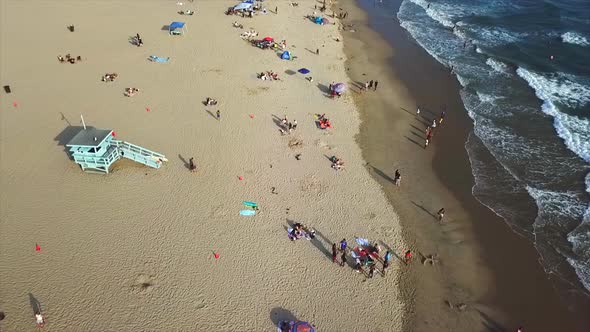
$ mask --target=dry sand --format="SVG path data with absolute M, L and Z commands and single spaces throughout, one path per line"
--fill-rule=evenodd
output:
M 267 8 L 280 11 L 247 19 L 222 14 L 235 1 L 210 1 L 178 6 L 175 1 L 48 1 L 28 2 L 9 0 L 0 2 L 1 45 L 0 68 L 2 85 L 10 84 L 13 92 L 1 96 L 0 115 L 0 280 L 0 309 L 7 316 L 0 324 L 2 331 L 27 331 L 35 329 L 31 300 L 39 302 L 47 319 L 46 331 L 274 331 L 277 319 L 296 318 L 313 322 L 322 331 L 395 331 L 401 329 L 403 308 L 398 288 L 399 261 L 393 264 L 389 277 L 367 280 L 349 268 L 333 266 L 329 257 L 331 243 L 360 236 L 381 241 L 400 253 L 404 251 L 399 220 L 380 188 L 367 171 L 354 139 L 360 120 L 350 96 L 332 101 L 321 90 L 332 81 L 347 81 L 342 44 L 332 39 L 339 36 L 336 25 L 318 26 L 302 17 L 313 12 L 314 1 L 299 1 L 299 7 L 290 7 L 287 2 L 265 1 Z M 119 138 L 165 154 L 170 162 L 158 170 L 119 161 L 110 175 L 85 174 L 68 157 L 63 144 L 79 127 L 82 113 L 88 125 L 115 130 Z M 240 39 L 240 30 L 230 26 L 236 20 L 264 35 L 287 40 L 296 61 L 281 61 L 274 52 L 255 48 Z M 317 240 L 289 242 L 285 228 L 290 221 L 307 223 L 318 230 Z M 299 127 L 293 135 L 280 137 L 274 116 L 299 120 Z M 173 38 L 160 29 L 173 20 L 187 21 L 188 35 Z M 239 217 L 242 200 L 258 201 L 262 209 L 256 217 Z M 327 133 L 316 129 L 313 113 L 326 113 L 336 127 Z M 284 81 L 270 82 L 256 80 L 256 71 L 276 70 Z M 346 169 L 338 172 L 331 169 L 327 156 L 338 155 L 346 161 Z M 84 61 L 75 65 L 58 63 L 56 55 L 81 55 Z M 312 69 L 313 85 L 299 74 L 286 75 L 285 70 Z M 128 44 L 128 37 L 140 32 L 145 44 L 140 48 Z M 152 54 L 172 58 L 168 64 L 150 63 L 145 59 Z M 217 108 L 205 108 L 201 103 L 208 95 L 221 101 Z M 122 96 L 124 87 L 137 87 L 142 91 L 132 99 Z M 199 171 L 191 175 L 184 162 L 194 155 Z M 106 72 L 118 72 L 118 80 L 109 84 L 99 80 Z M 303 141 L 303 146 L 292 150 L 287 144 L 293 137 Z M 177 10 L 196 9 L 195 16 L 179 16 Z M 211 115 L 218 109 L 223 113 L 220 123 Z M 74 34 L 65 28 L 75 24 Z M 311 54 L 318 47 L 322 55 Z M 301 152 L 301 162 L 293 157 Z M 269 193 L 274 186 L 279 195 Z
M 587 306 L 576 308 L 580 314 L 569 311 L 538 262 L 538 254 L 530 244 L 511 231 L 504 221 L 478 202 L 472 195 L 473 178 L 464 145 L 472 126 L 459 97 L 459 86 L 449 72 L 415 44 L 395 19 L 396 10 L 384 14 L 381 6 L 374 6 L 372 1 L 345 0 L 338 6 L 349 13 L 344 23 L 354 25 L 355 32 L 343 32 L 350 78 L 357 81 L 376 79 L 380 81 L 378 92 L 366 94 L 352 94 L 359 107 L 362 123 L 358 138 L 371 173 L 382 186 L 400 218 L 404 237 L 412 249 L 425 255 L 439 253 L 439 263 L 435 266 L 415 264 L 401 274 L 402 294 L 409 314 L 405 320 L 404 331 L 515 331 L 518 326 L 524 326 L 524 331 L 588 331 Z M 446 105 L 447 116 L 442 126 L 437 129 L 431 145 L 423 150 L 424 130 L 440 113 L 442 105 Z M 394 186 L 388 169 L 399 168 L 402 174 L 402 188 Z M 435 214 L 443 206 L 447 211 L 444 225 L 436 222 Z M 378 32 L 369 29 L 367 13 L 356 7 L 358 2 L 371 14 L 370 27 Z M 420 103 L 422 114 L 416 117 L 415 110 Z

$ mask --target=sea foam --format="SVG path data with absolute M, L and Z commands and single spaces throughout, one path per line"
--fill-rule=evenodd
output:
M 574 32 L 566 32 L 561 35 L 561 40 L 565 43 L 573 44 L 583 46 L 590 46 L 590 41 L 584 36 L 578 33 Z

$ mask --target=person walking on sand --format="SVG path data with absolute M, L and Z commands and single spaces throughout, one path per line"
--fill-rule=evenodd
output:
M 371 278 L 373 278 L 375 272 L 375 268 L 376 264 L 375 263 L 370 266 L 368 277 Z
M 399 169 L 396 169 L 394 177 L 394 183 L 396 186 L 400 186 L 401 182 L 401 172 L 400 174 Z
M 384 256 L 383 263 L 382 275 L 385 276 L 386 272 L 389 267 L 392 257 L 392 253 L 389 249 Z
M 343 251 L 341 255 L 341 260 L 340 265 L 341 267 L 345 266 L 345 265 L 347 261 L 346 255 L 346 251 Z
M 416 110 L 416 114 L 419 115 L 421 111 L 419 105 Z
M 218 121 L 220 121 L 221 115 L 220 110 L 217 110 L 216 113 L 216 117 Z
M 364 89 L 366 91 L 367 91 L 369 86 L 369 82 L 367 82 L 369 81 L 365 82 Z
M 278 14 L 278 7 L 275 7 L 275 14 Z
M 411 262 L 412 258 L 412 254 L 411 250 L 409 250 L 405 253 L 404 258 L 404 263 L 407 265 Z
M 436 118 L 435 120 L 434 118 L 431 126 L 433 129 L 436 128 L 437 124 Z
M 317 48 L 316 51 L 316 55 L 319 55 L 320 53 L 319 48 Z
M 443 121 L 446 115 L 446 112 L 444 111 L 442 111 L 440 115 L 439 121 L 439 125 L 442 124 Z
M 347 244 L 346 239 L 342 239 L 344 240 L 340 241 L 340 249 L 341 251 L 345 251 L 347 248 Z
M 446 209 L 442 208 L 437 212 L 439 222 L 442 222 L 443 218 L 444 218 L 445 210 Z
M 338 248 L 336 243 L 333 243 L 332 248 L 332 257 L 333 263 L 335 263 L 337 262 Z
M 377 89 L 378 83 L 380 82 L 376 81 L 374 83 L 374 91 L 378 90 Z
M 427 148 L 429 144 L 432 137 L 432 130 L 428 130 L 426 135 L 425 142 L 425 147 L 423 148 Z
M 360 259 L 358 257 L 356 258 L 355 259 L 355 266 L 354 268 L 355 272 L 360 273 L 362 271 L 362 267 Z
M 194 157 L 191 157 L 189 160 L 189 169 L 191 172 L 195 172 L 196 170 L 196 166 L 194 162 Z
M 372 81 L 374 80 L 370 80 L 369 83 L 368 89 L 372 89 L 373 85 L 374 82 Z

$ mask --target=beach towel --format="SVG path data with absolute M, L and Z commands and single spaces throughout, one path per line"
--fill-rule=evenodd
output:
M 163 58 L 165 57 L 159 57 L 154 55 L 150 55 L 148 59 L 153 62 L 157 62 L 161 63 L 168 62 L 170 58 L 169 57 Z
M 241 210 L 240 213 L 240 215 L 245 216 L 252 216 L 256 214 L 256 211 L 254 210 Z

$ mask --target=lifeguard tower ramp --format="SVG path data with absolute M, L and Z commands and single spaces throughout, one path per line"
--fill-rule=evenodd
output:
M 164 155 L 124 141 L 114 139 L 115 134 L 112 130 L 98 129 L 92 127 L 88 127 L 78 133 L 66 144 L 75 162 L 81 166 L 82 170 L 104 173 L 109 173 L 110 166 L 122 157 L 126 158 L 156 169 L 160 168 L 163 162 L 168 161 Z

